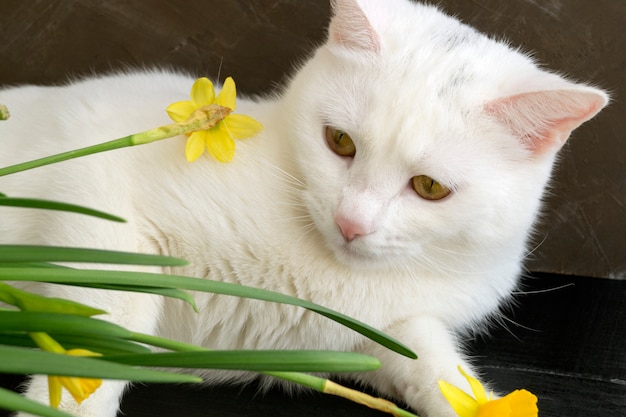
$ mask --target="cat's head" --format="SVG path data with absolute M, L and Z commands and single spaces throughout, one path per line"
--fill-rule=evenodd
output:
M 472 259 L 483 261 L 481 254 L 518 258 L 537 211 L 555 156 L 573 129 L 594 116 L 607 102 L 608 96 L 598 89 L 574 83 L 539 69 L 528 57 L 486 37 L 429 6 L 418 5 L 407 0 L 335 0 L 327 41 L 295 76 L 284 98 L 291 127 L 293 152 L 304 187 L 302 200 L 321 237 L 341 262 L 372 267 L 398 264 L 423 265 L 442 270 L 455 268 L 455 262 Z

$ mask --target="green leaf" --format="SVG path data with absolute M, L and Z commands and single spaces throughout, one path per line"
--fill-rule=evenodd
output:
M 45 313 L 14 311 L 0 311 L 0 332 L 44 332 L 53 335 L 59 334 L 86 337 L 105 337 L 127 339 L 131 337 L 133 333 L 115 324 L 102 320 L 91 318 L 55 313 Z
M 182 352 L 115 356 L 107 357 L 106 360 L 132 365 L 159 367 L 194 368 L 263 371 L 331 372 L 355 372 L 376 370 L 381 367 L 379 360 L 370 356 L 355 353 L 316 351 L 243 351 L 232 350 L 226 351 Z
M 106 355 L 133 354 L 142 354 L 151 353 L 150 349 L 143 345 L 122 339 L 98 337 L 92 336 L 88 338 L 79 336 L 67 335 L 55 335 L 54 339 L 63 346 L 66 350 L 79 348 L 88 350 Z M 0 344 L 15 346 L 34 348 L 39 347 L 27 333 L 0 333 Z
M 97 309 L 79 303 L 64 299 L 57 298 L 45 297 L 18 289 L 4 283 L 0 282 L 0 301 L 17 307 L 21 310 L 33 312 L 62 313 L 83 316 L 87 317 L 107 313 L 103 310 Z
M 3 196 L 5 197 L 0 197 L 0 206 L 7 206 L 40 209 L 44 209 L 76 213 L 118 222 L 127 222 L 123 218 L 100 211 L 76 205 L 66 203 L 47 200 L 9 197 Z
M 152 286 L 166 288 L 177 288 L 185 290 L 208 292 L 274 302 L 303 307 L 344 325 L 356 331 L 387 348 L 410 358 L 418 358 L 411 349 L 380 331 L 366 324 L 342 314 L 314 303 L 270 291 L 228 283 L 207 280 L 182 276 L 136 272 L 103 271 L 97 270 L 64 270 L 33 268 L 27 268 L 21 269 L 0 267 L 0 280 L 22 280 L 80 284 L 78 283 Z
M 2 267 L 23 268 L 67 268 L 69 267 L 43 262 L 17 262 L 15 263 L 11 262 L 7 263 L 1 262 Z
M 95 263 L 156 266 L 183 266 L 189 263 L 183 259 L 157 255 L 92 249 L 48 246 L 14 245 L 0 245 L 0 263 L 37 262 L 62 262 L 85 263 Z
M 10 411 L 22 411 L 27 413 L 44 417 L 74 417 L 74 416 L 35 401 L 26 398 L 19 394 L 2 388 L 0 388 L 0 408 Z
M 126 291 L 153 294 L 171 298 L 179 299 L 190 304 L 196 313 L 199 311 L 194 299 L 192 295 L 187 292 L 181 290 L 170 288 L 163 288 L 139 286 L 98 284 L 69 284 L 71 285 L 75 285 L 83 287 L 103 289 L 111 290 Z
M 25 374 L 40 374 L 107 379 L 115 379 L 146 382 L 177 383 L 186 383 L 202 382 L 201 378 L 190 375 L 165 372 L 139 368 L 96 358 L 81 357 L 8 346 L 0 346 L 0 355 L 3 359 L 0 363 L 0 373 Z

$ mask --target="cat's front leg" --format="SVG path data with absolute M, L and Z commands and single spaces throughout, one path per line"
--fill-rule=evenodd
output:
M 450 330 L 439 320 L 429 317 L 416 317 L 395 325 L 384 331 L 411 347 L 420 357 L 416 360 L 409 359 L 371 342 L 366 345 L 364 352 L 380 359 L 382 363 L 381 369 L 375 372 L 361 374 L 358 378 L 370 384 L 382 393 L 402 400 L 419 413 L 421 417 L 456 417 L 456 414 L 442 394 L 438 385 L 438 380 L 444 380 L 471 394 L 470 386 L 458 371 L 458 366 L 462 366 L 467 371 L 473 374 L 472 367 L 463 358 L 459 351 L 458 343 Z

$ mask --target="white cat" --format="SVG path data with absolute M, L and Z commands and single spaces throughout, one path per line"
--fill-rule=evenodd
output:
M 435 382 L 441 379 L 470 390 L 456 368 L 473 369 L 460 352 L 460 333 L 477 328 L 506 301 L 517 282 L 528 236 L 556 155 L 573 129 L 594 116 L 609 100 L 605 92 L 572 82 L 538 68 L 528 57 L 482 35 L 433 8 L 403 0 L 335 0 L 327 41 L 297 72 L 282 95 L 262 100 L 239 100 L 237 112 L 253 116 L 266 127 L 259 136 L 239 142 L 233 162 L 222 164 L 205 155 L 192 164 L 184 160 L 184 138 L 79 159 L 0 179 L 0 191 L 8 195 L 47 198 L 86 205 L 123 216 L 130 222 L 123 225 L 78 215 L 1 208 L 0 238 L 3 242 L 81 246 L 166 254 L 186 258 L 191 264 L 176 273 L 255 286 L 304 298 L 348 314 L 384 331 L 412 347 L 421 359 L 415 361 L 395 354 L 330 321 L 298 308 L 198 293 L 199 316 L 183 303 L 152 296 L 51 287 L 44 290 L 51 295 L 75 298 L 111 311 L 110 319 L 129 328 L 216 348 L 332 349 L 363 352 L 379 357 L 383 368 L 357 377 L 385 394 L 399 398 L 426 416 L 449 417 L 454 415 Z M 0 90 L 0 101 L 11 109 L 12 119 L 0 124 L 0 165 L 4 166 L 171 123 L 164 110 L 171 103 L 185 99 L 194 78 L 164 71 L 142 72 L 93 78 L 58 87 L 22 87 Z M 61 407 L 83 417 L 114 417 L 124 384 L 109 381 L 79 407 L 66 395 Z M 205 373 L 208 382 L 254 378 L 229 372 Z M 46 402 L 45 382 L 36 378 L 27 391 L 29 396 Z

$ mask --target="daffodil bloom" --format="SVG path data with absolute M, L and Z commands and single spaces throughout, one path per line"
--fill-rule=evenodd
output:
M 250 116 L 232 113 L 208 130 L 192 132 L 187 139 L 185 155 L 189 162 L 195 161 L 206 149 L 210 155 L 221 162 L 231 162 L 235 152 L 235 139 L 243 139 L 251 137 L 257 134 L 262 130 L 263 126 Z M 215 104 L 228 108 L 234 111 L 236 107 L 236 87 L 232 78 L 228 77 L 225 81 L 221 90 L 216 97 L 213 83 L 208 79 L 204 77 L 196 80 L 193 85 L 190 94 L 191 100 L 173 103 L 166 109 L 171 119 L 177 122 L 183 122 L 195 111 L 204 106 Z
M 526 390 L 516 390 L 501 398 L 494 399 L 492 391 L 487 397 L 485 389 L 479 381 L 469 375 L 459 366 L 459 371 L 467 380 L 475 397 L 473 397 L 457 387 L 450 384 L 444 381 L 439 381 L 439 386 L 443 394 L 457 414 L 461 417 L 538 417 L 537 397 Z
M 61 402 L 62 394 L 62 388 L 66 388 L 75 400 L 79 404 L 91 395 L 102 383 L 102 379 L 59 376 L 50 375 L 48 378 L 49 400 L 52 407 L 57 408 Z M 55 340 L 46 333 L 34 332 L 29 334 L 42 350 L 60 354 L 88 357 L 101 356 L 100 354 L 84 349 L 74 349 L 66 350 Z

